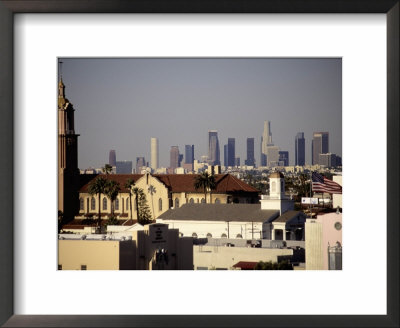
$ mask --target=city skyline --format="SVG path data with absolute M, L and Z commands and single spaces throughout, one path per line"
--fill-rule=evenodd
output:
M 289 153 L 289 165 L 295 165 L 294 140 L 298 132 L 304 132 L 306 163 L 311 164 L 311 142 L 314 131 L 329 131 L 329 151 L 342 156 L 341 123 L 341 59 L 117 59 L 73 59 L 67 58 L 63 60 L 63 80 L 66 87 L 66 95 L 74 105 L 78 124 L 74 129 L 81 135 L 78 160 L 80 169 L 103 166 L 107 162 L 110 149 L 115 149 L 118 160 L 134 160 L 138 157 L 151 158 L 151 137 L 159 140 L 159 167 L 169 167 L 170 147 L 176 145 L 183 151 L 188 143 L 196 147 L 195 159 L 208 154 L 208 132 L 215 129 L 218 133 L 219 148 L 228 143 L 228 138 L 235 138 L 235 156 L 246 159 L 247 153 L 246 146 L 247 138 L 254 138 L 254 154 L 256 165 L 260 166 L 260 141 L 263 131 L 263 121 L 270 120 L 274 145 Z

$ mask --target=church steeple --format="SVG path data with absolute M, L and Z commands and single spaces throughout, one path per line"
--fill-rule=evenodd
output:
M 65 98 L 65 86 L 61 77 L 59 82 L 58 89 L 58 98 Z

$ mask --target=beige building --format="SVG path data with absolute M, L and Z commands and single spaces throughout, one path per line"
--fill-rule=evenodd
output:
M 137 217 L 137 211 L 134 193 L 132 196 L 132 213 L 130 208 L 129 191 L 125 186 L 126 180 L 131 179 L 135 181 L 135 187 L 142 188 L 146 196 L 148 205 L 152 214 L 153 219 L 157 218 L 163 213 L 171 208 L 178 208 L 184 204 L 189 203 L 193 204 L 198 203 L 257 203 L 259 191 L 233 176 L 228 174 L 219 174 L 215 175 L 216 183 L 216 189 L 210 193 L 204 194 L 203 190 L 196 190 L 194 185 L 197 174 L 148 174 L 123 174 L 101 175 L 107 179 L 116 181 L 120 184 L 121 189 L 114 204 L 115 215 L 122 222 L 129 220 L 131 216 L 135 221 Z M 97 178 L 96 174 L 88 177 L 82 186 L 79 190 L 79 212 L 75 218 L 81 220 L 89 217 L 97 218 L 99 205 L 101 206 L 101 214 L 103 219 L 107 219 L 111 213 L 111 205 L 110 200 L 105 195 L 101 195 L 100 204 L 98 202 L 98 195 L 89 195 L 88 191 L 89 183 Z
M 133 231 L 124 235 L 118 234 L 75 235 L 67 234 L 63 234 L 59 235 L 58 245 L 59 249 L 58 258 L 58 270 L 193 270 L 193 238 L 179 237 L 179 232 L 175 229 L 168 229 L 168 226 L 163 224 L 151 224 L 146 226 L 141 230 Z

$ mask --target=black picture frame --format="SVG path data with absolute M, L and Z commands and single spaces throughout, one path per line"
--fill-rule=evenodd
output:
M 1 151 L 0 162 L 0 317 L 0 324 L 6 327 L 166 327 L 196 327 L 200 326 L 253 327 L 399 327 L 399 192 L 399 151 L 400 147 L 399 122 L 399 13 L 400 9 L 399 0 L 226 0 L 132 0 L 97 0 L 87 1 L 65 0 L 40 0 L 36 1 L 0 0 L 0 147 Z M 174 315 L 170 316 L 144 315 L 135 316 L 85 315 L 14 315 L 13 305 L 14 301 L 13 294 L 13 175 L 19 173 L 14 171 L 13 158 L 13 17 L 15 13 L 385 13 L 387 17 L 387 315 L 371 315 L 367 316 L 355 315 L 333 315 L 281 316 L 277 315 L 227 316 L 222 315 L 202 316 Z

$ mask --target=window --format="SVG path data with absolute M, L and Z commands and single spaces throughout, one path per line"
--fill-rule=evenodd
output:
M 92 197 L 91 200 L 91 210 L 95 210 L 96 202 L 94 197 Z
M 79 199 L 80 203 L 80 210 L 84 210 L 84 199 L 82 198 Z
M 206 237 L 208 238 L 212 238 L 212 234 L 211 233 L 207 233 Z
M 237 234 L 236 237 L 237 238 L 243 238 L 241 234 Z
M 177 197 L 175 200 L 175 208 L 179 208 L 179 200 Z
M 130 202 L 129 204 L 129 198 L 127 198 L 126 201 L 126 210 L 129 210 L 129 206 Z
M 87 270 L 87 265 L 81 265 L 81 270 Z
M 201 203 L 205 203 L 205 199 L 203 197 L 201 200 Z
M 107 199 L 105 196 L 103 199 L 103 205 L 102 209 L 105 210 L 107 210 Z
M 158 202 L 159 206 L 159 211 L 162 211 L 162 200 L 160 197 Z
M 194 203 L 194 199 L 192 198 L 190 198 L 189 203 L 192 204 Z
M 227 238 L 227 236 L 224 232 L 221 236 L 221 238 Z
M 115 210 L 119 210 L 119 200 L 118 197 L 115 201 Z
M 195 238 L 199 237 L 196 235 L 198 234 L 194 232 L 193 234 L 192 232 L 192 237 Z
M 216 198 L 215 200 L 215 204 L 220 204 L 221 203 L 219 198 Z

